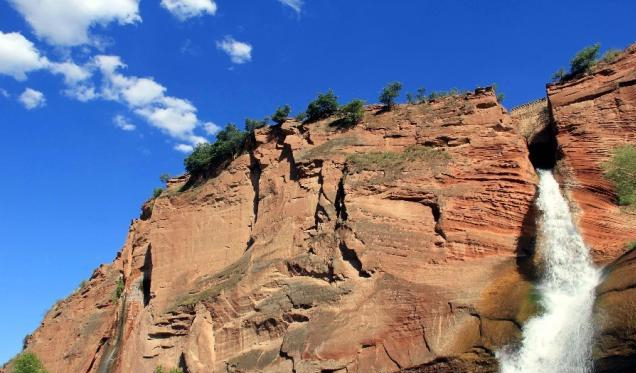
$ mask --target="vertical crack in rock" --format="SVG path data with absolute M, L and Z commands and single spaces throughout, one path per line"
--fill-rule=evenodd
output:
M 149 244 L 145 255 L 143 267 L 141 268 L 143 274 L 142 285 L 143 301 L 144 307 L 147 307 L 151 299 L 151 284 L 153 263 L 152 262 L 152 249 L 150 244 Z
M 402 369 L 402 367 L 397 360 L 393 358 L 386 347 L 384 343 L 382 343 L 382 347 L 383 347 L 385 353 L 390 360 L 396 365 L 398 369 Z
M 259 213 L 260 195 L 260 181 L 262 172 L 262 168 L 259 161 L 255 156 L 253 150 L 250 150 L 249 154 L 250 156 L 250 179 L 252 186 L 254 195 L 253 200 L 253 217 L 250 228 L 250 236 L 246 245 L 246 251 L 249 250 L 255 241 L 253 234 L 254 229 L 258 218 Z
M 259 205 L 260 197 L 260 178 L 262 173 L 262 169 L 259 162 L 252 151 L 250 151 L 250 178 L 254 193 L 253 208 L 254 220 L 253 218 L 252 229 L 258 218 Z
M 348 219 L 348 215 L 346 210 L 345 201 L 344 179 L 346 174 L 346 170 L 345 170 L 339 182 L 336 196 L 335 205 L 338 220 L 336 228 L 340 227 L 341 224 Z
M 190 373 L 190 371 L 189 371 L 185 357 L 185 353 L 181 353 L 179 360 L 178 367 L 179 368 L 180 368 L 183 373 Z

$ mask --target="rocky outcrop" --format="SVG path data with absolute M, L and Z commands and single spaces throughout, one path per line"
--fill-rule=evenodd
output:
M 632 371 L 636 368 L 636 248 L 621 257 L 606 268 L 605 278 L 602 284 L 597 288 L 597 301 L 595 307 L 595 321 L 597 329 L 597 337 L 594 352 L 596 364 L 596 371 L 600 373 L 616 373 Z
M 611 64 L 602 63 L 589 74 L 581 78 L 570 82 L 548 86 L 548 98 L 556 128 L 560 159 L 557 165 L 562 181 L 568 192 L 568 196 L 578 209 L 578 225 L 597 262 L 606 263 L 620 256 L 625 250 L 625 244 L 636 238 L 636 215 L 618 207 L 612 185 L 603 176 L 603 164 L 610 158 L 612 150 L 617 146 L 636 143 L 636 46 L 631 46 Z
M 528 158 L 526 142 L 490 89 L 482 89 L 470 94 L 414 105 L 399 106 L 388 112 L 373 106 L 366 109 L 362 123 L 345 129 L 332 119 L 306 124 L 289 121 L 280 126 L 257 130 L 254 150 L 235 159 L 224 171 L 194 187 L 181 190 L 185 180 L 173 181 L 166 192 L 145 206 L 142 218 L 132 223 L 126 243 L 115 262 L 89 283 L 86 295 L 74 295 L 59 306 L 62 317 L 49 314 L 26 348 L 39 354 L 50 372 L 151 373 L 157 366 L 180 367 L 186 372 L 406 372 L 497 371 L 493 350 L 518 338 L 521 323 L 534 312 L 525 257 L 532 251 L 536 174 Z M 119 272 L 124 277 L 125 289 L 119 301 L 112 300 Z

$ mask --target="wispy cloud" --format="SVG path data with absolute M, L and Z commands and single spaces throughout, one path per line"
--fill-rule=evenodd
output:
M 9 0 L 10 4 L 21 14 L 37 36 L 50 44 L 60 46 L 75 46 L 85 44 L 99 44 L 100 38 L 92 35 L 90 31 L 93 26 L 99 25 L 103 26 L 115 22 L 122 25 L 136 23 L 142 21 L 139 12 L 139 0 L 92 0 L 88 1 L 68 0 Z
M 25 108 L 29 110 L 35 109 L 44 106 L 46 102 L 44 95 L 42 92 L 30 88 L 26 88 L 24 92 L 18 97 L 18 101 L 22 103 Z
M 222 40 L 217 42 L 217 48 L 223 51 L 230 56 L 231 61 L 236 64 L 243 64 L 252 60 L 252 51 L 253 47 L 249 44 L 244 42 L 237 41 L 231 36 L 227 36 Z
M 185 153 L 191 153 L 194 149 L 195 148 L 191 145 L 185 144 L 178 144 L 174 146 L 174 149 L 180 152 Z
M 124 131 L 134 131 L 137 127 L 129 121 L 129 119 L 121 115 L 116 115 L 113 119 L 113 124 L 114 122 L 115 126 L 123 130 Z
M 191 18 L 202 16 L 206 14 L 212 15 L 216 14 L 217 6 L 215 2 L 211 0 L 161 0 L 161 6 L 167 10 L 180 21 L 185 21 Z
M 289 7 L 299 14 L 301 13 L 304 2 L 303 0 L 277 0 L 281 3 Z

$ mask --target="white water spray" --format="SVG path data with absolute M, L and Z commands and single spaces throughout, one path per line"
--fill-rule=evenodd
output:
M 589 373 L 592 369 L 591 353 L 593 336 L 592 313 L 596 287 L 600 280 L 600 271 L 594 267 L 589 257 L 587 248 L 573 223 L 568 204 L 561 194 L 558 184 L 549 170 L 539 170 L 540 181 L 538 198 L 536 204 L 541 213 L 538 223 L 539 234 L 538 239 L 542 270 L 542 277 L 536 288 L 540 297 L 541 314 L 529 320 L 523 329 L 523 340 L 518 350 L 498 352 L 497 356 L 500 361 L 501 373 Z

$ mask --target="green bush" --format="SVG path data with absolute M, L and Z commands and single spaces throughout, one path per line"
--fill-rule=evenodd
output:
M 605 63 L 610 63 L 614 61 L 622 52 L 621 50 L 612 48 L 606 51 L 601 58 L 601 61 Z
M 349 103 L 340 108 L 339 113 L 341 117 L 338 122 L 344 126 L 352 126 L 358 124 L 362 120 L 364 113 L 364 101 L 358 99 L 354 99 Z
M 315 121 L 326 118 L 334 114 L 338 111 L 339 107 L 337 100 L 337 96 L 331 90 L 326 93 L 322 94 L 318 94 L 317 98 L 313 101 L 309 103 L 306 111 L 307 121 Z
M 256 120 L 248 118 L 245 119 L 245 128 L 248 133 L 252 133 L 255 130 L 267 126 L 269 122 L 269 117 L 265 117 L 264 119 L 260 120 Z
M 413 94 L 412 93 L 408 93 L 406 94 L 407 102 L 410 104 L 418 104 L 423 102 L 427 100 L 427 97 L 425 93 L 426 92 L 425 88 L 422 87 L 417 89 L 417 93 Z
M 162 183 L 167 184 L 170 179 L 171 179 L 171 175 L 167 173 L 162 173 L 159 178 Z
M 395 106 L 395 101 L 397 97 L 399 97 L 402 86 L 401 82 L 393 82 L 386 85 L 383 89 L 379 97 L 379 101 L 385 105 L 389 110 Z
M 600 44 L 596 42 L 596 44 L 586 47 L 577 53 L 570 63 L 570 75 L 574 76 L 582 74 L 588 72 L 595 64 L 598 58 L 600 48 Z
M 228 160 L 235 158 L 245 150 L 249 133 L 238 129 L 235 125 L 230 123 L 226 127 L 217 134 L 217 140 L 213 143 L 207 143 L 199 144 L 189 156 L 184 161 L 186 170 L 192 175 L 198 175 L 210 168 L 219 166 Z
M 618 198 L 619 205 L 632 205 L 636 200 L 636 148 L 632 145 L 626 145 L 614 149 L 612 157 L 604 166 L 605 172 L 605 177 L 609 180 L 613 182 Z
M 553 74 L 552 81 L 557 82 L 561 82 L 569 80 L 588 72 L 593 68 L 598 61 L 598 58 L 601 44 L 597 43 L 584 48 L 578 52 L 570 62 L 570 69 L 568 73 L 562 68 Z M 611 55 L 607 57 L 611 59 Z M 617 55 L 612 52 L 612 54 Z
M 299 112 L 295 117 L 296 120 L 300 122 L 302 122 L 306 120 L 307 118 L 307 114 L 304 112 Z
M 278 108 L 272 116 L 272 120 L 277 124 L 279 125 L 283 123 L 287 120 L 289 115 L 291 111 L 291 109 L 289 105 L 285 105 L 283 106 Z
M 32 353 L 22 353 L 14 360 L 13 366 L 12 373 L 48 373 L 44 368 L 42 363 L 36 355 Z
M 113 300 L 116 301 L 121 298 L 122 295 L 124 290 L 125 285 L 122 277 L 119 277 L 117 281 L 116 286 L 115 293 L 113 297 Z
M 504 93 L 499 91 L 498 86 L 496 83 L 493 83 L 492 86 L 494 91 L 496 95 L 497 101 L 501 104 L 502 104 L 505 98 L 505 94 Z
M 561 68 L 554 73 L 553 74 L 551 78 L 551 79 L 553 82 L 557 82 L 564 81 L 568 75 L 565 69 L 561 67 Z
M 159 197 L 163 193 L 164 189 L 162 188 L 155 188 L 153 191 L 152 195 L 152 199 L 155 199 Z

